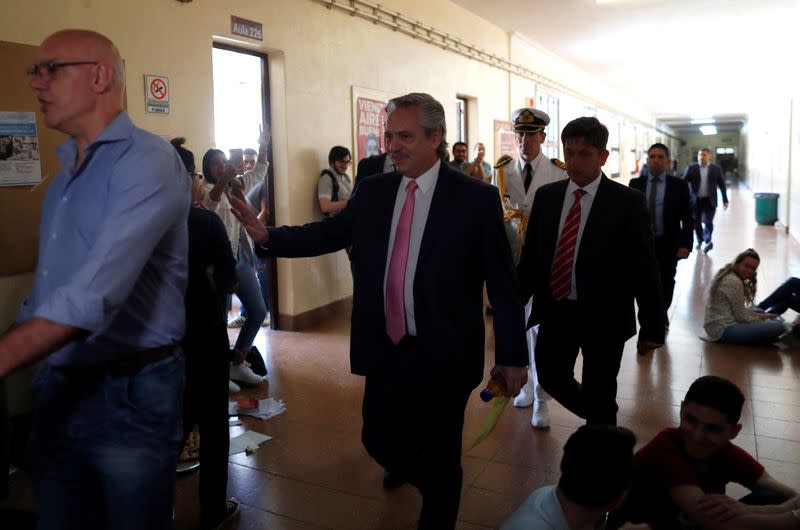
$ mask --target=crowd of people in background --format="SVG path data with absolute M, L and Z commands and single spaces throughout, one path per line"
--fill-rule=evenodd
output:
M 658 142 L 648 149 L 648 174 L 624 186 L 605 177 L 609 130 L 595 117 L 576 118 L 560 131 L 566 161 L 547 158 L 541 151 L 550 117 L 539 109 L 523 108 L 512 113 L 518 152 L 490 166 L 483 143 L 475 144 L 470 162 L 467 143 L 455 142 L 448 162 L 445 108 L 429 94 L 413 93 L 390 100 L 386 108 L 385 151 L 360 160 L 354 181 L 347 174 L 353 158 L 347 147 L 332 147 L 316 186 L 323 219 L 300 227 L 269 227 L 268 128 L 258 137 L 258 150 L 206 151 L 198 174 L 194 157 L 180 138 L 169 144 L 132 124 L 123 108 L 124 66 L 114 43 L 96 32 L 69 29 L 46 38 L 29 73 L 31 86 L 42 102 L 45 124 L 70 136 L 59 152 L 62 166 L 47 190 L 40 228 L 41 240 L 34 288 L 14 326 L 0 337 L 0 377 L 36 360 L 44 360 L 35 384 L 38 400 L 33 436 L 39 528 L 171 529 L 177 455 L 194 425 L 202 435 L 200 493 L 203 528 L 220 528 L 239 512 L 239 500 L 227 497 L 228 392 L 264 381 L 252 362 L 254 338 L 267 317 L 267 259 L 312 256 L 348 249 L 355 291 L 351 323 L 351 371 L 365 377 L 362 438 L 366 451 L 385 469 L 384 487 L 413 484 L 423 497 L 419 529 L 454 529 L 462 490 L 461 443 L 467 399 L 484 378 L 484 286 L 493 311 L 495 363 L 490 373 L 519 408 L 532 406 L 532 427 L 548 429 L 550 396 L 587 422 L 565 442 L 558 484 L 535 490 L 505 523 L 504 529 L 686 528 L 729 529 L 799 528 L 800 500 L 796 491 L 771 477 L 757 461 L 731 442 L 741 430 L 742 392 L 732 382 L 711 375 L 695 380 L 681 404 L 679 427 L 665 429 L 634 454 L 635 434 L 617 426 L 617 378 L 625 342 L 636 335 L 639 355 L 649 355 L 664 344 L 677 265 L 693 248 L 710 252 L 718 189 L 727 208 L 724 179 L 703 148 L 682 179 L 667 174 L 672 162 L 668 147 Z M 710 340 L 736 344 L 771 342 L 798 333 L 798 323 L 785 323 L 779 314 L 800 308 L 800 279 L 792 278 L 755 306 L 758 253 L 749 248 L 718 272 L 710 285 L 704 326 Z M 240 328 L 233 346 L 228 339 L 230 295 L 239 298 L 244 312 L 232 318 Z M 753 492 L 739 501 L 723 494 L 731 481 Z M 584 356 L 581 382 L 573 375 L 579 351 Z

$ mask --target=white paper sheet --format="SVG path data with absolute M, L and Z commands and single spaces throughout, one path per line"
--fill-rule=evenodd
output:
M 229 456 L 232 455 L 244 452 L 251 453 L 258 449 L 260 444 L 271 439 L 270 436 L 252 431 L 245 431 L 245 432 L 231 439 L 230 440 Z

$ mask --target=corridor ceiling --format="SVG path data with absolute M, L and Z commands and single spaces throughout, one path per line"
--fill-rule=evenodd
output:
M 746 113 L 748 109 L 780 95 L 800 95 L 800 70 L 796 58 L 800 48 L 800 0 L 452 0 L 457 4 L 510 32 L 519 33 L 588 73 L 606 85 L 632 97 L 658 116 L 682 117 Z

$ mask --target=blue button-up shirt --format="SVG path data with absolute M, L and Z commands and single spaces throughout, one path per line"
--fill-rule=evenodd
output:
M 656 203 L 655 212 L 649 212 L 653 220 L 653 225 L 655 236 L 660 237 L 664 235 L 664 201 L 666 182 L 666 171 L 659 176 L 649 175 L 647 178 L 646 193 L 645 197 L 650 197 L 651 187 L 655 184 L 656 186 Z M 656 183 L 653 182 L 654 179 L 659 179 Z
M 133 125 L 126 112 L 121 112 L 88 147 L 82 165 L 75 169 L 77 146 L 72 138 L 57 149 L 62 168 L 50 184 L 43 204 L 40 228 L 39 255 L 33 292 L 22 305 L 17 321 L 21 323 L 34 316 L 88 331 L 88 336 L 70 343 L 50 355 L 45 362 L 60 366 L 96 363 L 125 357 L 138 350 L 176 343 L 183 336 L 185 323 L 184 297 L 188 274 L 188 244 L 187 221 L 190 204 L 190 183 L 185 169 L 174 149 L 164 140 Z

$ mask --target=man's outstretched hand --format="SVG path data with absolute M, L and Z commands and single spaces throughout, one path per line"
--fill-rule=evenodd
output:
M 235 216 L 239 221 L 256 244 L 262 245 L 266 243 L 268 239 L 268 231 L 265 225 L 261 223 L 249 205 L 242 200 L 232 195 L 229 200 L 230 200 L 232 211 Z

